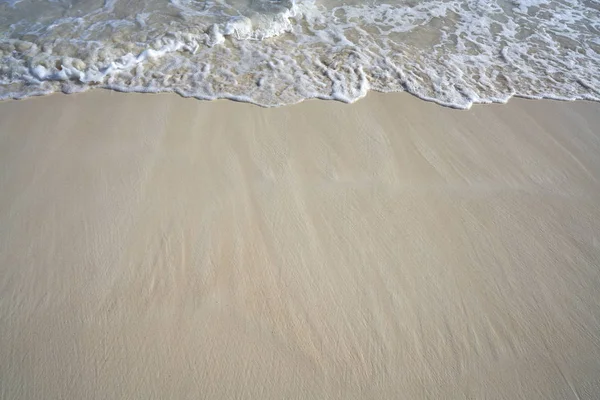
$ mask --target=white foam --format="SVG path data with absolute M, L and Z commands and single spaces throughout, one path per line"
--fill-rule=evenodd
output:
M 252 21 L 247 17 L 235 17 L 226 23 L 224 29 L 224 35 L 228 36 L 232 36 L 239 40 L 250 39 L 253 35 Z
M 515 0 L 516 5 L 518 5 L 518 6 L 517 10 L 522 13 L 527 13 L 529 9 L 529 8 L 538 7 L 542 5 L 547 5 L 549 2 L 549 0 Z
M 210 47 L 217 45 L 223 44 L 225 42 L 225 38 L 220 28 L 216 23 L 209 28 L 208 35 L 208 37 L 206 41 L 206 45 Z
M 270 106 L 289 104 L 313 97 L 351 102 L 363 97 L 369 90 L 388 91 L 408 91 L 424 99 L 459 108 L 467 108 L 476 103 L 505 102 L 512 96 L 600 100 L 600 18 L 596 9 L 575 0 L 515 0 L 511 3 L 504 0 L 431 0 L 412 4 L 399 0 L 368 4 L 325 0 L 319 3 L 312 1 L 252 1 L 233 0 L 199 3 L 193 0 L 149 1 L 140 5 L 107 0 L 95 9 L 87 9 L 88 3 L 73 2 L 67 12 L 63 4 L 24 0 L 6 4 L 0 19 L 0 98 L 21 97 L 56 91 L 72 92 L 104 87 L 127 91 L 161 92 L 168 91 L 202 99 L 229 98 Z

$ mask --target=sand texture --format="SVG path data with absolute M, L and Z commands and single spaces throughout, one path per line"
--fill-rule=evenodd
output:
M 229 101 L 203 102 L 171 95 L 146 95 L 98 91 L 77 95 L 60 95 L 0 103 L 0 399 L 600 399 L 600 103 L 515 100 L 506 105 L 478 106 L 469 111 L 450 110 L 403 94 L 373 94 L 353 105 L 319 101 L 271 110 Z

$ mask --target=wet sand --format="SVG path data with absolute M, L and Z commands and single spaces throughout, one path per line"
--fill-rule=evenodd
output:
M 230 101 L 203 102 L 171 95 L 147 95 L 96 91 L 77 95 L 59 95 L 0 103 L 0 398 L 5 399 L 422 399 L 596 399 L 600 392 L 600 103 L 512 100 L 506 105 L 475 106 L 471 111 L 452 110 L 402 94 L 372 94 L 352 105 L 317 100 L 272 110 Z

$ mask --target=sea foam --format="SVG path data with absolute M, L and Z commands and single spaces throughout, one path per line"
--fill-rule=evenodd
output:
M 0 98 L 18 98 L 61 91 L 71 93 L 98 87 L 141 92 L 173 92 L 203 99 L 231 98 L 267 106 L 291 104 L 310 98 L 334 99 L 352 103 L 370 91 L 407 91 L 422 98 L 457 108 L 468 108 L 474 103 L 504 102 L 515 95 L 533 98 L 581 99 L 600 100 L 600 4 L 595 1 L 558 0 L 451 0 L 386 0 L 382 2 L 290 0 L 207 1 L 185 0 L 157 1 L 89 0 L 15 1 L 0 2 Z

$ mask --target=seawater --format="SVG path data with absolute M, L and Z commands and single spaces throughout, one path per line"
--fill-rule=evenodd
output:
M 0 0 L 0 99 L 18 98 L 55 92 L 80 92 L 96 87 L 139 92 L 173 92 L 202 99 L 228 98 L 269 106 L 292 104 L 308 98 L 334 99 L 352 103 L 370 91 L 407 91 L 422 98 L 457 108 L 468 108 L 475 103 L 505 102 L 512 96 L 543 98 L 600 100 L 600 2 L 595 0 L 346 0 Z

